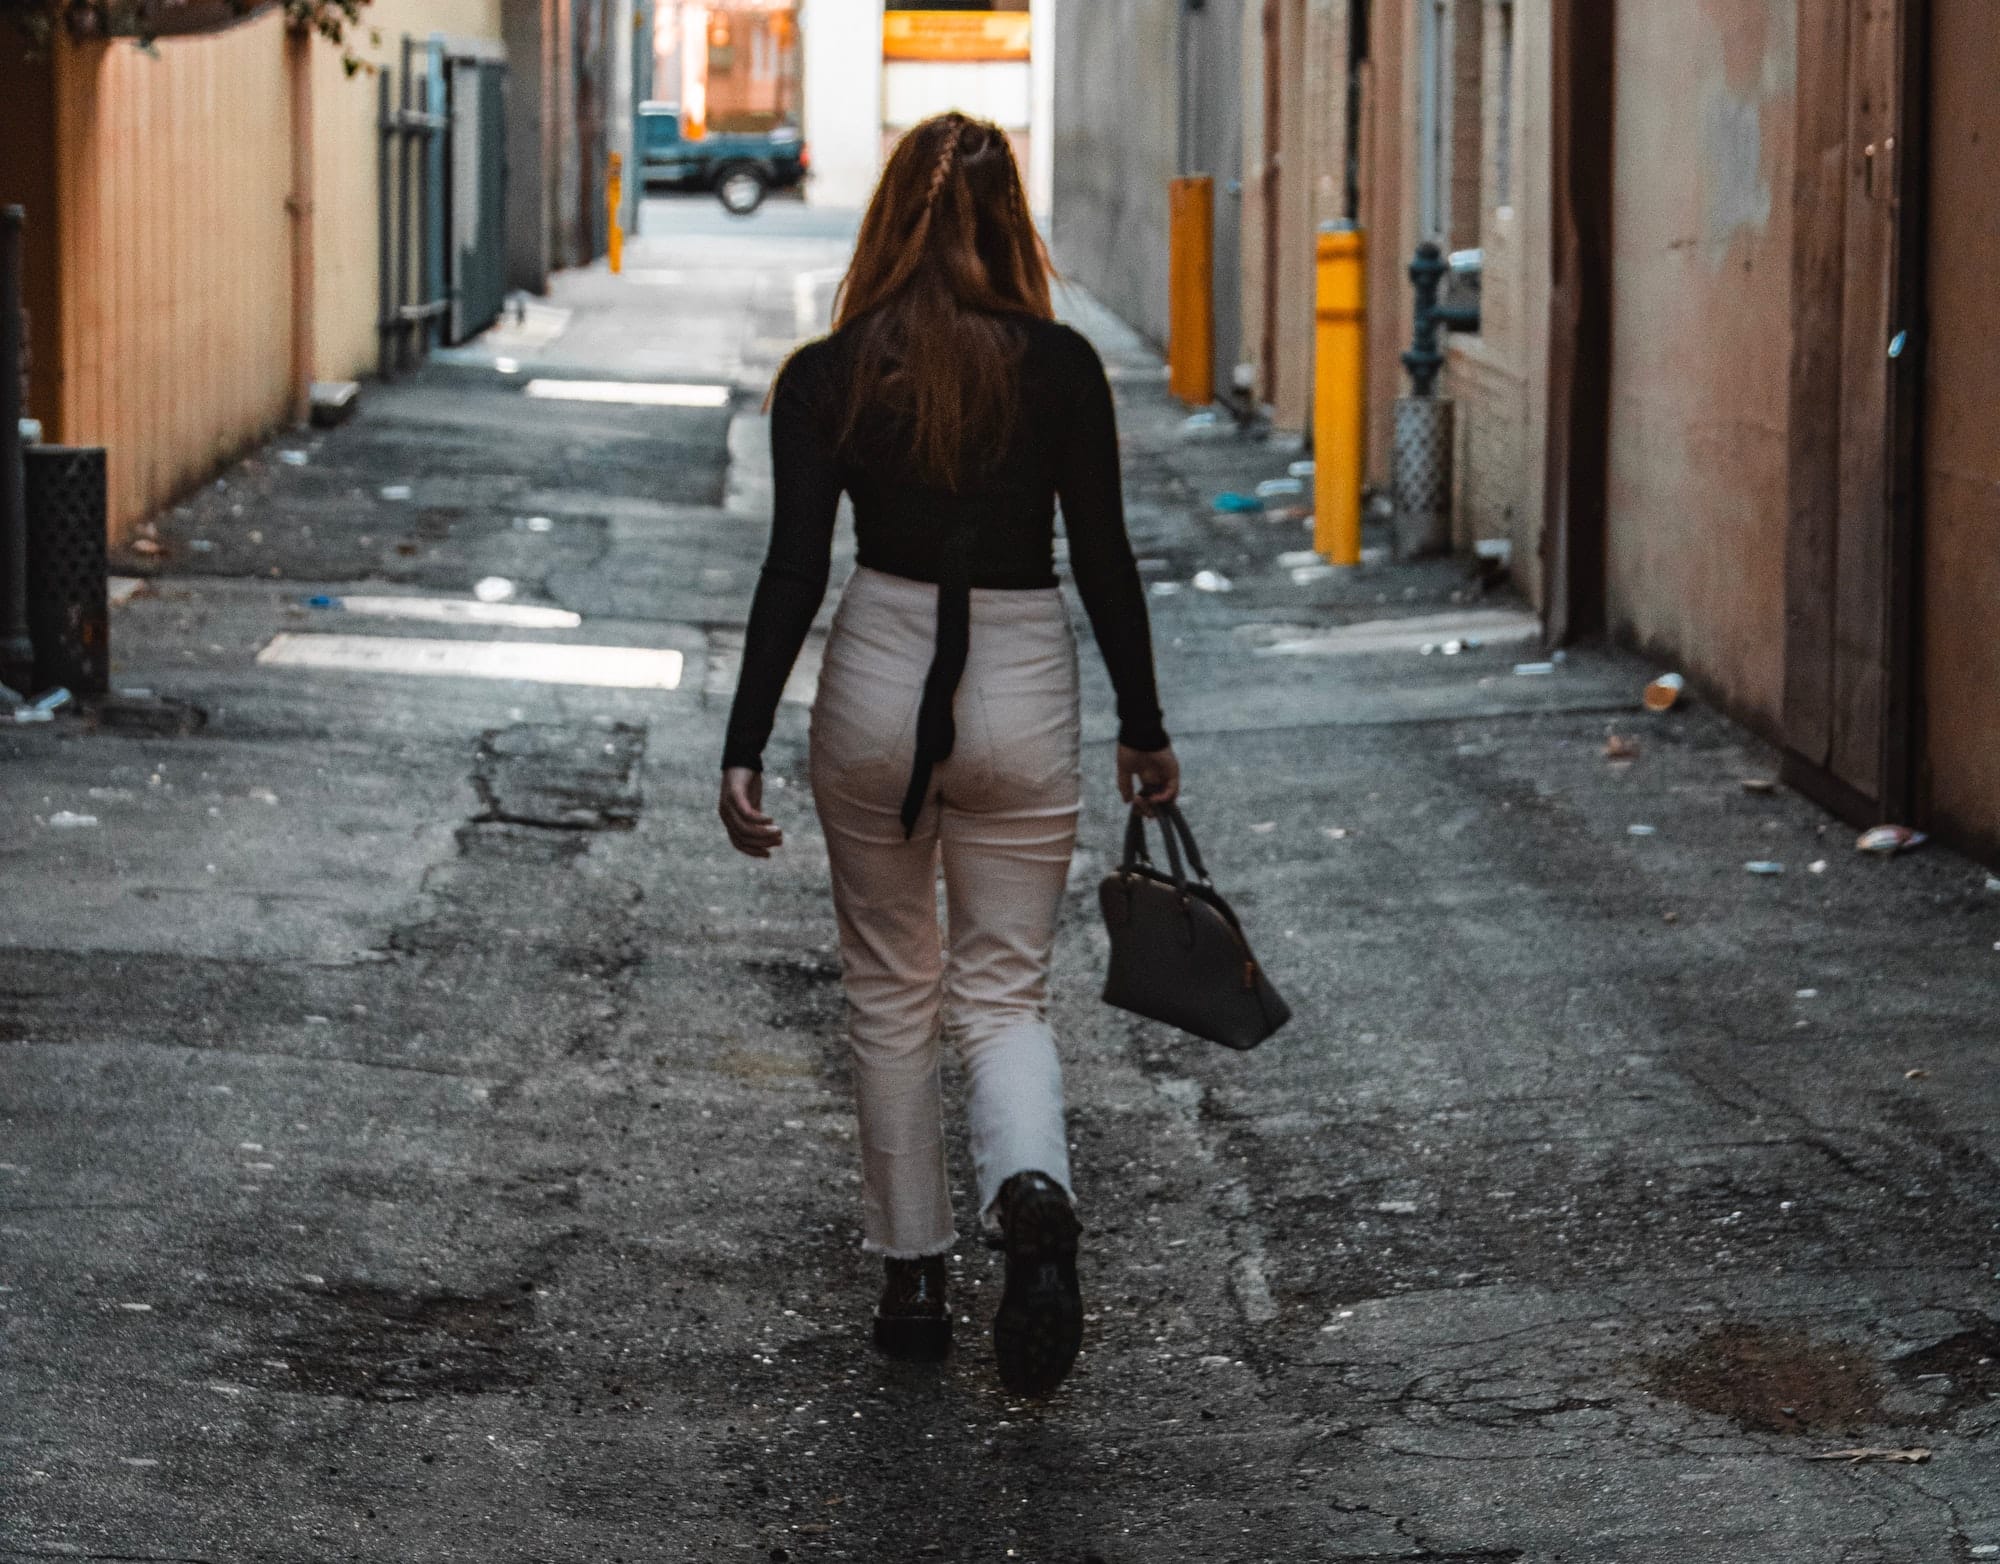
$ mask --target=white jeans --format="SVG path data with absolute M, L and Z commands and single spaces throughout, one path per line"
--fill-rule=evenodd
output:
M 1033 1168 L 1070 1187 L 1060 1067 L 1046 1013 L 1047 976 L 1055 926 L 1075 839 L 1080 795 L 1077 662 L 1068 617 L 1058 590 L 973 590 L 968 662 L 955 699 L 955 751 L 937 767 L 915 833 L 906 841 L 899 813 L 910 772 L 917 710 L 934 643 L 937 587 L 861 567 L 844 590 L 828 642 L 811 717 L 811 787 L 827 841 L 850 1021 L 862 1157 L 865 1250 L 902 1258 L 941 1253 L 956 1238 L 944 1154 L 939 1077 L 940 1035 L 951 1037 L 968 1075 L 970 1131 L 982 1214 L 1011 1174 Z M 942 861 L 949 939 L 941 939 L 935 890 Z

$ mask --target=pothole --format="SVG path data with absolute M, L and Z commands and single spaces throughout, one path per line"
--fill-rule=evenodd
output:
M 803 959 L 750 959 L 742 965 L 762 984 L 776 1005 L 766 1020 L 776 1028 L 808 1030 L 837 1024 L 842 1014 L 839 963 L 830 959 L 808 957 Z
M 1885 1387 L 1867 1351 L 1853 1344 L 1734 1322 L 1717 1327 L 1677 1353 L 1652 1359 L 1647 1363 L 1649 1388 L 1661 1395 L 1727 1419 L 1746 1429 L 1787 1434 L 1852 1434 L 1885 1420 L 1882 1403 Z
M 519 1339 L 536 1318 L 533 1281 L 508 1284 L 480 1294 L 401 1291 L 365 1282 L 349 1281 L 301 1289 L 286 1305 L 298 1324 L 228 1365 L 235 1378 L 262 1388 L 373 1401 L 391 1401 L 505 1392 L 535 1381 L 540 1353 Z
M 1946 1424 L 1960 1412 L 2000 1397 L 2000 1322 L 1982 1320 L 1973 1327 L 1948 1336 L 1930 1346 L 1894 1358 L 1892 1368 L 1917 1393 L 1931 1399 L 1934 1407 L 1920 1421 L 1935 1425 Z
M 484 734 L 471 780 L 485 808 L 474 824 L 507 824 L 557 830 L 629 830 L 635 825 L 643 803 L 637 775 L 646 740 L 645 728 L 621 722 L 602 727 L 520 723 Z

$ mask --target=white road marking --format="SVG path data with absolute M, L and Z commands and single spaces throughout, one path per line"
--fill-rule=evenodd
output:
M 280 633 L 257 654 L 258 664 L 372 673 L 466 677 L 613 688 L 673 690 L 679 688 L 684 666 L 683 653 L 669 649 L 499 641 L 482 642 L 350 635 Z
M 369 617 L 500 626 L 523 629 L 574 629 L 582 624 L 581 616 L 573 611 L 538 606 L 438 598 L 395 596 L 341 596 L 340 603 L 346 613 Z
M 650 406 L 665 406 L 699 408 L 719 408 L 728 405 L 732 394 L 730 386 L 713 384 L 537 379 L 527 381 L 523 389 L 527 396 L 540 399 Z

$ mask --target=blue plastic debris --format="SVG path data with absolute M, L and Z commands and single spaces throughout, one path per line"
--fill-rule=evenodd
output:
M 304 601 L 306 606 L 317 609 L 340 609 L 344 607 L 343 599 L 336 595 L 317 594 L 307 597 Z
M 1227 514 L 1243 514 L 1261 512 L 1264 508 L 1263 501 L 1255 496 L 1233 491 L 1225 491 L 1216 495 L 1212 503 L 1216 512 Z

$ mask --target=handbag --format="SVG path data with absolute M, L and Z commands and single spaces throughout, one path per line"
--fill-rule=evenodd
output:
M 1146 847 L 1145 817 L 1135 805 L 1127 822 L 1122 865 L 1102 880 L 1098 898 L 1112 947 L 1103 998 L 1110 1004 L 1235 1049 L 1250 1050 L 1286 1023 L 1291 1013 L 1254 956 L 1235 913 L 1213 885 L 1187 823 L 1175 804 L 1156 805 L 1169 867 L 1164 874 L 1152 863 Z

